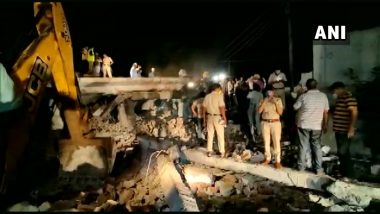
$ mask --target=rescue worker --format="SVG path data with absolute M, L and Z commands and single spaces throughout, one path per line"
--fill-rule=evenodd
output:
M 139 65 L 137 67 L 137 77 L 141 77 L 142 75 L 142 67 L 143 66 Z
M 95 60 L 95 57 L 94 48 L 90 48 L 88 51 L 87 59 L 88 63 L 88 73 L 92 73 L 94 72 L 93 68 Z
M 82 61 L 81 68 L 81 72 L 85 72 L 84 73 L 88 70 L 88 60 L 87 62 L 88 56 L 88 47 L 84 47 L 83 49 L 82 47 L 81 56 Z
M 148 76 L 149 77 L 155 77 L 156 75 L 155 69 L 156 68 L 152 67 L 150 72 Z
M 260 117 L 260 115 L 257 110 L 258 110 L 259 106 L 263 99 L 263 95 L 261 92 L 261 86 L 257 84 L 253 83 L 253 90 L 248 93 L 247 97 L 249 100 L 248 117 L 250 126 L 250 130 L 253 137 L 253 140 L 256 141 L 255 134 L 256 134 L 261 137 Z
M 103 64 L 102 68 L 103 72 L 103 76 L 104 78 L 108 75 L 109 78 L 112 78 L 112 70 L 111 65 L 114 63 L 111 57 L 110 57 L 105 54 L 103 54 Z
M 283 112 L 283 107 L 282 102 L 280 98 L 275 97 L 273 89 L 267 91 L 268 96 L 262 101 L 258 110 L 261 115 L 261 129 L 264 142 L 265 156 L 265 160 L 262 165 L 268 165 L 271 160 L 271 156 L 270 143 L 272 139 L 274 149 L 275 161 L 275 168 L 280 169 L 282 168 L 281 161 L 281 146 L 280 144 L 282 127 L 281 123 L 280 118 Z
M 204 98 L 206 95 L 206 93 L 202 91 L 201 91 L 197 97 L 194 100 L 191 106 L 191 108 L 193 115 L 196 119 L 196 130 L 198 139 L 205 139 L 205 137 L 203 133 L 203 128 L 202 124 L 203 116 L 203 110 L 202 106 L 203 104 Z
M 213 144 L 215 130 L 217 134 L 218 145 L 220 153 L 222 158 L 225 157 L 225 146 L 224 129 L 227 124 L 226 112 L 224 99 L 222 89 L 219 84 L 216 83 L 210 86 L 210 93 L 204 98 L 203 107 L 203 114 L 204 124 L 207 129 L 207 156 L 210 157 L 213 151 Z
M 95 76 L 99 77 L 100 75 L 101 67 L 102 63 L 102 59 L 97 52 L 96 54 L 95 52 L 96 59 L 95 57 L 94 68 L 94 76 Z
M 133 78 L 138 77 L 138 72 L 137 74 L 138 69 L 138 65 L 136 61 L 135 64 L 134 62 L 130 70 L 130 77 Z

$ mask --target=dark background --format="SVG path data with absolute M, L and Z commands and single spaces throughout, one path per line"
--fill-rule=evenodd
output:
M 73 42 L 75 58 L 75 65 L 79 64 L 81 48 L 85 46 L 95 47 L 96 52 L 109 54 L 116 62 L 113 67 L 116 75 L 129 75 L 130 66 L 135 61 L 142 65 L 145 74 L 151 66 L 155 67 L 164 75 L 177 75 L 179 68 L 184 68 L 190 72 L 199 73 L 204 70 L 215 71 L 228 70 L 227 60 L 231 60 L 231 71 L 237 76 L 247 76 L 257 72 L 267 77 L 274 68 L 282 68 L 288 75 L 288 46 L 287 17 L 285 13 L 285 1 L 176 1 L 130 1 L 64 1 L 63 5 L 69 25 Z M 318 24 L 334 25 L 339 24 L 347 25 L 348 30 L 360 30 L 380 25 L 380 20 L 377 15 L 380 8 L 380 3 L 359 1 L 353 2 L 310 2 L 290 1 L 290 10 L 292 22 L 294 65 L 295 83 L 299 80 L 301 72 L 310 72 L 313 66 L 312 51 L 312 40 Z M 33 28 L 33 6 L 31 2 L 12 2 L 8 1 L 1 4 L 0 11 L 0 49 L 3 53 L 3 62 L 8 65 L 13 64 L 16 56 L 30 41 L 34 34 L 28 34 Z M 251 25 L 247 32 L 237 39 L 235 43 L 228 45 Z

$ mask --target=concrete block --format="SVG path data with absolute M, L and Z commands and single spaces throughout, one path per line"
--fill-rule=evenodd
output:
M 287 168 L 281 170 L 277 170 L 270 166 L 264 166 L 255 164 L 234 162 L 234 160 L 230 159 L 214 157 L 207 157 L 205 148 L 199 148 L 197 149 L 190 149 L 183 151 L 184 155 L 186 159 L 192 162 L 202 164 L 209 166 L 237 172 L 246 173 L 263 177 L 282 183 L 289 186 L 293 186 L 323 191 L 324 185 L 329 184 L 333 182 L 332 178 L 328 176 L 318 176 L 314 174 L 305 172 L 301 172 L 297 171 Z

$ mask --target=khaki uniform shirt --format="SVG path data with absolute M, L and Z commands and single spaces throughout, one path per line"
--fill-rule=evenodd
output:
M 107 56 L 108 57 L 104 57 L 103 60 L 103 65 L 107 66 L 111 66 L 109 65 L 113 64 L 113 62 L 112 58 Z
M 206 96 L 204 99 L 203 106 L 206 110 L 206 115 L 207 113 L 212 114 L 221 114 L 219 107 L 225 107 L 224 97 L 222 92 L 216 92 L 214 91 L 207 95 Z
M 283 108 L 282 102 L 280 98 L 274 97 L 273 98 L 275 101 L 275 103 L 269 102 L 267 102 L 264 106 L 262 114 L 262 119 L 267 119 L 265 120 L 274 119 L 280 119 L 280 115 L 277 113 L 276 109 L 276 105 L 281 108 Z

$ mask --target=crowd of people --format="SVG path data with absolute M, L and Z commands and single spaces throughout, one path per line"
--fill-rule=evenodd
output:
M 207 145 L 208 157 L 213 154 L 214 133 L 216 132 L 220 156 L 225 158 L 225 142 L 224 129 L 229 120 L 238 121 L 244 134 L 250 139 L 250 145 L 263 142 L 265 159 L 262 164 L 267 165 L 272 162 L 271 143 L 273 148 L 274 162 L 274 168 L 282 169 L 281 158 L 281 142 L 286 135 L 293 135 L 297 137 L 292 140 L 298 147 L 298 169 L 304 171 L 307 167 L 307 157 L 311 158 L 313 170 L 317 175 L 323 175 L 321 143 L 321 135 L 327 131 L 329 118 L 330 104 L 326 94 L 318 90 L 318 82 L 314 79 L 308 79 L 304 88 L 299 86 L 294 100 L 287 100 L 285 94 L 286 75 L 279 70 L 275 70 L 269 77 L 267 82 L 257 73 L 245 81 L 242 79 L 229 79 L 221 83 L 211 84 L 207 93 L 202 92 L 194 98 L 191 108 L 193 114 L 197 119 L 197 134 L 199 138 L 207 139 Z M 337 144 L 342 176 L 347 176 L 350 165 L 349 145 L 355 134 L 355 125 L 358 113 L 356 100 L 342 82 L 335 82 L 329 88 L 329 93 L 333 93 L 334 101 L 334 108 L 332 112 L 333 128 Z M 285 118 L 286 113 L 290 119 Z
M 108 77 L 112 79 L 112 69 L 111 67 L 114 62 L 112 58 L 106 54 L 104 53 L 102 58 L 99 54 L 99 53 L 95 52 L 94 48 L 84 47 L 82 50 L 82 55 L 83 69 L 86 68 L 86 73 L 99 77 L 102 73 L 104 78 Z
M 287 81 L 287 77 L 279 68 L 268 76 L 268 81 L 259 74 L 255 74 L 247 79 L 239 78 L 230 78 L 218 83 L 209 85 L 208 90 L 200 93 L 189 102 L 188 97 L 184 103 L 184 112 L 191 112 L 196 121 L 196 130 L 198 137 L 207 141 L 208 156 L 212 156 L 212 152 L 215 131 L 221 156 L 225 158 L 225 142 L 224 129 L 228 123 L 227 118 L 240 124 L 241 130 L 249 140 L 249 148 L 259 143 L 263 143 L 265 159 L 263 165 L 269 165 L 272 159 L 271 144 L 272 142 L 275 168 L 281 169 L 281 142 L 286 138 L 293 142 L 297 142 L 298 148 L 298 169 L 302 171 L 307 168 L 308 156 L 312 159 L 314 172 L 318 174 L 324 174 L 322 163 L 321 138 L 323 132 L 327 131 L 330 105 L 326 95 L 318 90 L 316 79 L 308 79 L 305 87 L 296 87 L 294 99 L 286 98 L 285 88 Z M 335 97 L 335 107 L 333 113 L 333 130 L 335 134 L 340 162 L 342 167 L 341 171 L 342 175 L 346 175 L 350 165 L 349 144 L 355 133 L 355 125 L 358 113 L 356 100 L 342 82 L 336 82 L 330 87 L 330 91 Z M 111 66 L 113 62 L 112 58 L 103 53 L 103 58 L 91 48 L 86 47 L 82 51 L 82 60 L 88 62 L 88 72 L 98 76 L 103 72 L 103 77 L 113 78 Z M 130 78 L 142 77 L 142 66 L 135 62 L 130 69 Z M 151 68 L 148 77 L 159 77 L 155 68 Z M 178 77 L 187 77 L 186 70 L 180 69 Z M 188 113 L 184 113 L 184 117 L 188 117 Z
M 106 54 L 103 54 L 101 58 L 100 54 L 92 47 L 90 48 L 88 47 L 84 47 L 81 52 L 82 60 L 82 66 L 81 70 L 86 73 L 92 76 L 98 77 L 102 76 L 105 78 L 113 78 L 112 71 L 112 66 L 114 62 L 112 58 Z M 136 62 L 134 62 L 131 67 L 129 77 L 132 78 L 138 78 L 143 77 L 142 72 L 142 66 Z M 160 75 L 153 66 L 148 73 L 147 77 L 159 77 Z M 178 77 L 185 77 L 188 75 L 185 69 L 181 68 L 178 73 Z

